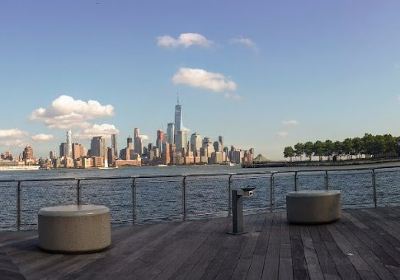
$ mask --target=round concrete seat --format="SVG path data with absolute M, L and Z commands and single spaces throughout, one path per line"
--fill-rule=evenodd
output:
M 49 207 L 40 209 L 38 216 L 39 247 L 45 250 L 49 251 L 71 253 L 77 253 L 98 251 L 107 248 L 111 243 L 111 236 L 110 215 L 108 207 L 97 205 L 67 205 L 63 206 Z
M 287 213 L 287 218 L 289 223 L 310 224 L 329 223 L 338 220 L 341 214 L 341 203 L 340 201 L 341 195 L 340 191 L 335 190 L 325 191 L 308 190 L 306 191 L 289 192 L 286 197 Z

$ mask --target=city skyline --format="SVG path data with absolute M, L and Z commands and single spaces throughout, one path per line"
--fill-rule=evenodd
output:
M 183 124 L 214 138 L 223 134 L 228 143 L 240 147 L 251 147 L 271 160 L 283 159 L 283 147 L 297 143 L 322 139 L 340 140 L 349 137 L 359 137 L 367 133 L 400 135 L 399 118 L 400 57 L 397 51 L 400 47 L 398 32 L 400 20 L 396 12 L 400 7 L 399 1 L 340 1 L 333 3 L 314 1 L 280 3 L 267 1 L 255 1 L 247 6 L 234 1 L 203 1 L 199 3 L 182 3 L 176 0 L 165 3 L 145 3 L 136 4 L 129 1 L 113 2 L 109 1 L 76 3 L 47 1 L 19 4 L 13 1 L 0 3 L 0 59 L 0 95 L 2 99 L 2 117 L 0 121 L 0 149 L 18 154 L 26 144 L 31 144 L 40 155 L 47 156 L 48 146 L 55 147 L 69 129 L 88 139 L 99 131 L 120 131 L 118 146 L 131 134 L 134 127 L 142 128 L 142 134 L 155 138 L 156 129 L 168 130 L 164 120 L 173 121 L 170 110 L 178 91 L 187 113 Z M 70 97 L 58 103 L 60 95 Z

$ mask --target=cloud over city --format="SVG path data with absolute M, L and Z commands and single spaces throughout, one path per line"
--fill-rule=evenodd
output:
M 172 79 L 173 84 L 181 84 L 189 86 L 196 88 L 200 88 L 208 90 L 215 92 L 232 92 L 236 90 L 237 86 L 235 82 L 220 73 L 210 72 L 202 69 L 190 68 L 180 68 L 175 74 Z
M 159 47 L 168 48 L 175 48 L 180 47 L 187 48 L 192 46 L 209 47 L 212 45 L 212 41 L 209 40 L 204 36 L 198 33 L 182 33 L 176 38 L 173 37 L 168 35 L 165 35 L 157 37 L 157 44 Z
M 0 139 L 14 139 L 23 137 L 27 135 L 28 133 L 19 129 L 15 128 L 11 129 L 0 129 Z
M 31 137 L 33 141 L 42 142 L 50 141 L 54 139 L 54 136 L 50 134 L 36 134 L 38 135 L 34 135 Z
M 115 127 L 115 125 L 105 123 L 103 124 L 94 124 L 89 127 L 84 128 L 81 132 L 78 132 L 77 137 L 81 138 L 82 139 L 89 139 L 96 136 L 109 136 L 113 134 L 118 134 L 119 130 Z
M 75 100 L 73 97 L 65 95 L 61 95 L 52 102 L 49 107 L 45 108 L 41 107 L 33 111 L 30 117 L 30 120 L 42 122 L 50 128 L 68 129 L 74 127 L 89 127 L 90 125 L 89 121 L 98 118 L 114 116 L 114 107 L 111 105 L 103 105 L 95 100 L 87 100 L 89 101 Z

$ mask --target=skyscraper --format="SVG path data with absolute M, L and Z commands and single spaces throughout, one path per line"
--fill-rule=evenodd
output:
M 66 136 L 66 141 L 67 145 L 66 150 L 66 156 L 72 158 L 73 154 L 72 149 L 72 131 L 70 130 L 68 130 Z
M 163 150 L 163 143 L 165 143 L 165 133 L 161 130 L 157 130 L 157 134 L 156 145 L 157 147 L 160 151 L 161 153 Z
M 202 141 L 201 136 L 197 133 L 193 133 L 191 136 L 190 141 L 191 149 L 195 156 L 199 156 L 200 149 L 202 146 Z
M 93 137 L 91 141 L 91 156 L 96 156 L 105 158 L 106 154 L 106 147 L 105 138 L 101 136 L 96 136 L 98 137 Z
M 140 135 L 140 132 L 138 128 L 135 128 L 134 131 L 134 152 L 140 155 L 144 154 L 143 153 L 143 144 L 142 139 Z
M 177 131 L 182 130 L 183 128 L 182 111 L 182 107 L 179 103 L 179 99 L 178 97 L 177 103 L 175 107 L 175 128 L 176 134 L 177 136 Z
M 174 123 L 168 123 L 167 130 L 167 142 L 171 144 L 174 144 L 175 142 L 175 127 Z
M 127 139 L 127 149 L 134 149 L 134 146 L 132 141 L 132 137 L 129 136 Z
M 181 152 L 182 150 L 182 149 L 186 148 L 187 142 L 187 131 L 185 130 L 179 130 L 177 131 L 176 140 L 176 150 Z
M 60 157 L 64 157 L 67 156 L 67 143 L 61 143 L 59 149 L 59 153 Z
M 118 158 L 117 140 L 117 138 L 116 134 L 112 134 L 111 137 L 111 146 L 113 154 L 115 158 Z

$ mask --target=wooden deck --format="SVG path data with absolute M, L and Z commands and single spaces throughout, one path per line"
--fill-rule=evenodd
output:
M 84 255 L 49 254 L 38 250 L 36 232 L 0 233 L 0 279 L 69 279 L 243 279 L 400 279 L 400 207 L 391 208 L 348 210 L 344 211 L 342 220 L 334 224 L 315 226 L 287 225 L 284 213 L 279 213 L 245 216 L 248 234 L 238 236 L 226 235 L 231 223 L 227 218 L 175 223 L 163 223 L 152 225 L 125 226 L 113 230 L 113 247 L 104 252 Z

